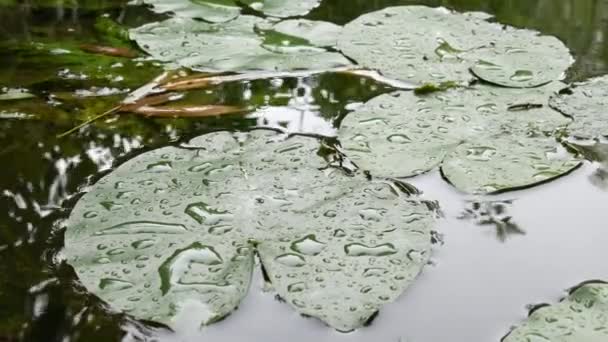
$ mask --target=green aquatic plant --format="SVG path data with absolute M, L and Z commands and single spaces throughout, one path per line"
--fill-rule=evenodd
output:
M 445 178 L 460 190 L 471 193 L 489 193 L 528 186 L 549 180 L 569 172 L 579 165 L 579 161 L 566 153 L 560 154 L 560 144 L 557 133 L 570 123 L 570 119 L 549 108 L 547 104 L 550 95 L 565 86 L 559 82 L 535 89 L 511 89 L 482 85 L 466 88 L 459 88 L 420 97 L 411 92 L 399 92 L 383 95 L 373 99 L 344 119 L 338 134 L 344 153 L 361 168 L 377 176 L 396 177 L 412 177 L 439 167 Z M 525 110 L 511 110 L 520 104 L 525 104 Z
M 391 181 L 370 182 L 363 177 L 347 177 L 341 170 L 327 167 L 327 162 L 317 155 L 318 141 L 312 138 L 295 137 L 281 142 L 275 132 L 254 131 L 246 134 L 214 133 L 197 138 L 183 148 L 168 147 L 146 153 L 129 161 L 101 180 L 81 199 L 73 210 L 67 225 L 64 254 L 86 288 L 116 308 L 139 318 L 171 325 L 182 310 L 190 310 L 204 323 L 211 323 L 226 316 L 237 307 L 247 291 L 254 266 L 254 255 L 258 255 L 268 278 L 279 295 L 299 312 L 321 319 L 338 330 L 347 331 L 363 326 L 384 304 L 394 301 L 413 281 L 429 258 L 434 214 L 427 204 L 402 192 L 403 187 Z
M 433 8 L 422 6 L 391 7 L 364 15 L 347 24 L 339 40 L 339 49 L 346 55 L 364 66 L 379 70 L 386 76 L 419 84 L 447 82 L 469 83 L 475 76 L 485 81 L 507 87 L 533 87 L 562 79 L 566 70 L 574 61 L 565 45 L 555 37 L 541 35 L 536 31 L 519 29 L 487 21 L 491 16 L 483 13 L 457 13 L 441 8 Z
M 216 23 L 227 22 L 238 17 L 244 7 L 245 8 L 260 12 L 268 16 L 284 18 L 304 15 L 319 5 L 320 0 L 300 0 L 296 1 L 284 0 L 196 0 L 143 0 L 147 4 L 152 5 L 152 9 L 156 12 L 161 13 L 165 13 L 170 12 L 179 17 L 202 19 L 208 22 L 212 22 Z
M 458 87 L 459 85 L 455 82 L 449 81 L 447 82 L 442 82 L 438 84 L 427 83 L 414 89 L 414 93 L 417 95 L 425 95 L 433 93 L 438 92 L 444 91 L 449 89 Z
M 606 109 L 608 106 L 608 76 L 602 76 L 583 82 L 574 84 L 573 86 L 553 96 L 550 102 L 551 107 L 574 119 L 568 130 L 570 134 L 577 138 L 588 139 L 602 139 L 608 137 L 608 115 Z
M 272 26 L 267 20 L 252 16 L 241 16 L 227 23 L 212 24 L 187 18 L 172 18 L 161 22 L 153 23 L 131 30 L 131 38 L 145 51 L 159 61 L 204 72 L 231 72 L 325 70 L 339 67 L 350 66 L 352 63 L 342 55 L 314 45 L 315 40 L 309 41 L 310 33 L 309 29 L 303 30 L 304 37 L 298 37 L 298 26 L 280 27 L 278 31 L 273 31 Z M 326 41 L 321 41 L 322 46 Z
M 108 16 L 101 16 L 96 19 L 94 26 L 97 33 L 102 36 L 102 38 L 110 43 L 117 45 L 117 46 L 126 45 L 130 46 L 132 42 L 129 35 L 129 29 L 126 27 L 118 23 L 114 20 Z
M 582 285 L 571 292 L 569 296 L 559 303 L 551 306 L 547 305 L 539 307 L 531 312 L 527 321 L 517 327 L 504 338 L 501 342 L 525 342 L 536 341 L 543 342 L 547 341 L 554 342 L 600 342 L 608 340 L 608 330 L 606 326 L 608 322 L 608 284 L 600 282 L 591 282 Z

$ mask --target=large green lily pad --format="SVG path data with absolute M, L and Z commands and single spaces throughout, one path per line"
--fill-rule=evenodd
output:
M 578 138 L 582 138 L 591 139 L 608 137 L 608 113 L 606 110 L 608 107 L 608 76 L 602 76 L 585 82 L 576 84 L 558 95 L 551 98 L 550 105 L 557 110 L 573 118 L 574 122 L 568 128 L 570 134 Z
M 211 24 L 185 18 L 173 18 L 161 22 L 148 24 L 131 31 L 131 37 L 147 52 L 158 60 L 201 71 L 222 72 L 271 71 L 322 70 L 351 65 L 350 61 L 340 54 L 316 46 L 305 38 L 288 35 L 269 29 L 270 23 L 263 19 L 251 16 L 241 16 L 234 20 L 221 24 Z
M 488 16 L 478 13 L 457 13 L 441 8 L 432 8 L 421 6 L 403 6 L 388 8 L 364 15 L 346 25 L 339 41 L 341 51 L 364 66 L 376 69 L 389 77 L 421 84 L 451 81 L 465 84 L 472 79 L 471 71 L 478 77 L 489 82 L 508 87 L 532 87 L 562 79 L 565 72 L 574 61 L 567 47 L 555 37 L 541 35 L 535 31 L 519 29 L 487 21 Z
M 608 340 L 608 303 L 608 284 L 602 283 L 591 283 L 582 286 L 575 290 L 565 299 L 561 303 L 551 306 L 542 307 L 532 312 L 528 320 L 505 337 L 501 342 L 529 342 L 533 341 L 546 342 L 602 342 Z
M 305 15 L 320 4 L 320 0 L 300 0 L 296 1 L 284 0 L 244 0 L 240 1 L 234 0 L 144 0 L 145 3 L 153 6 L 153 10 L 158 13 L 162 13 L 171 12 L 180 17 L 202 19 L 209 22 L 226 22 L 238 17 L 244 4 L 253 9 L 263 13 L 269 16 L 282 18 Z
M 560 83 L 553 83 L 543 87 L 531 89 L 511 89 L 480 85 L 466 89 L 455 89 L 420 97 L 411 92 L 397 92 L 377 97 L 344 119 L 338 135 L 346 155 L 361 168 L 377 176 L 398 177 L 411 177 L 439 167 L 450 182 L 463 191 L 473 193 L 488 193 L 531 185 L 548 180 L 568 172 L 580 163 L 567 153 L 560 154 L 560 145 L 553 133 L 569 124 L 571 120 L 547 107 L 549 95 L 564 86 Z
M 222 318 L 235 309 L 246 293 L 254 265 L 253 255 L 257 251 L 267 274 L 279 295 L 298 311 L 321 319 L 337 329 L 347 331 L 362 326 L 383 304 L 393 301 L 405 290 L 429 259 L 433 214 L 423 202 L 404 196 L 392 182 L 374 182 L 346 176 L 338 169 L 324 169 L 326 162 L 316 154 L 319 145 L 316 139 L 299 137 L 278 142 L 276 133 L 255 131 L 247 134 L 215 133 L 196 138 L 187 148 L 168 147 L 146 153 L 127 162 L 97 183 L 77 204 L 71 214 L 65 236 L 65 255 L 86 287 L 113 307 L 139 318 L 172 325 L 175 316 L 186 310 L 206 324 Z

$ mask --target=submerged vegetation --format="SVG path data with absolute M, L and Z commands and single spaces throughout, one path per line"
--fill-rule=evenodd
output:
M 0 281 L 0 304 L 8 303 L 12 311 L 0 315 L 0 338 L 35 340 L 66 314 L 58 334 L 92 336 L 109 325 L 107 340 L 118 340 L 118 320 L 136 327 L 126 335 L 147 334 L 157 323 L 178 330 L 186 316 L 198 326 L 221 322 L 245 300 L 256 271 L 263 275 L 267 289 L 304 316 L 315 317 L 341 332 L 368 326 L 385 304 L 394 303 L 432 261 L 445 198 L 431 198 L 407 182 L 438 170 L 445 182 L 471 200 L 459 218 L 495 228 L 499 239 L 506 244 L 510 236 L 525 236 L 529 230 L 504 212 L 514 202 L 488 196 L 548 183 L 594 161 L 600 165 L 590 178 L 598 189 L 608 189 L 606 171 L 606 77 L 590 78 L 608 71 L 595 46 L 579 46 L 558 28 L 508 15 L 498 2 L 428 1 L 426 5 L 449 5 L 450 10 L 392 1 L 353 2 L 356 13 L 326 1 L 220 1 L 144 0 L 148 6 L 96 2 L 60 7 L 65 12 L 85 11 L 86 26 L 61 20 L 50 32 L 30 11 L 19 17 L 28 28 L 0 44 L 0 127 L 0 158 L 9 164 L 0 179 L 14 183 L 3 188 L 0 200 L 8 208 L 0 223 L 0 271 L 21 276 Z M 599 341 L 606 333 L 605 285 L 596 281 L 577 288 L 563 303 L 533 311 L 529 319 L 504 337 L 503 341 Z M 41 1 L 26 9 L 20 4 L 0 3 L 0 9 L 46 11 L 57 6 Z M 36 299 L 29 313 L 16 310 L 23 296 Z M 584 13 L 594 12 L 582 5 L 572 5 Z M 496 17 L 481 12 L 468 10 L 490 10 Z

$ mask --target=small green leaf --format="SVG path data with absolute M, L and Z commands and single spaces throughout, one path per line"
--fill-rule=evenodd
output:
M 337 45 L 337 40 L 341 33 L 343 27 L 332 23 L 321 21 L 317 21 L 302 19 L 296 20 L 285 20 L 275 24 L 272 28 L 277 32 L 306 39 L 311 44 L 320 47 L 333 47 Z
M 145 3 L 152 6 L 152 10 L 157 13 L 174 13 L 176 17 L 202 19 L 206 21 L 216 23 L 227 22 L 239 16 L 241 9 L 234 0 L 217 0 L 213 1 L 199 0 L 144 0 Z
M 444 91 L 453 88 L 460 86 L 458 84 L 454 82 L 448 81 L 449 82 L 444 82 L 437 84 L 428 83 L 424 84 L 421 86 L 414 89 L 414 93 L 417 95 L 423 95 L 430 94 L 436 92 Z
M 596 282 L 582 285 L 561 302 L 555 305 L 541 307 L 533 311 L 525 322 L 507 335 L 502 341 L 507 342 L 601 342 L 608 340 L 608 330 L 606 326 L 608 314 L 608 284 Z

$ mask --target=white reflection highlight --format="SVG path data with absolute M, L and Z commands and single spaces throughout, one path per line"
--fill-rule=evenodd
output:
M 266 107 L 255 112 L 249 115 L 249 118 L 256 118 L 258 126 L 274 128 L 279 129 L 288 133 L 294 133 L 313 134 L 325 136 L 336 136 L 336 130 L 330 122 L 318 115 L 318 113 L 308 110 L 299 109 L 290 107 Z

